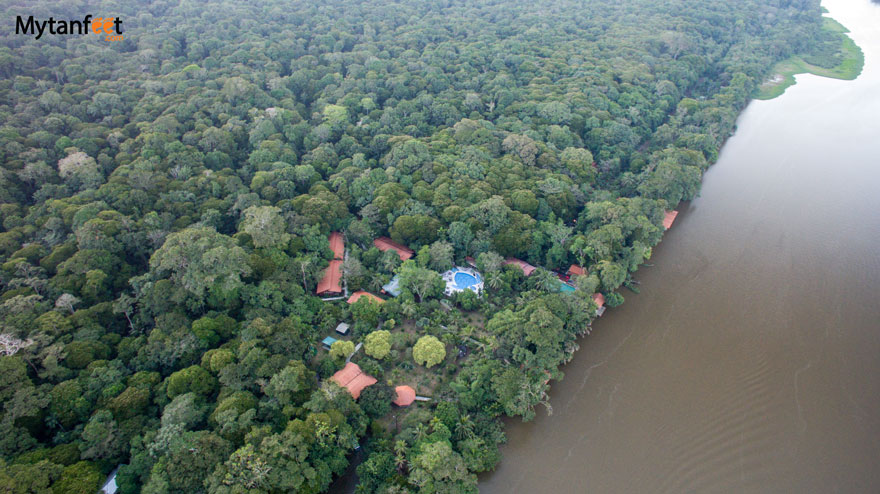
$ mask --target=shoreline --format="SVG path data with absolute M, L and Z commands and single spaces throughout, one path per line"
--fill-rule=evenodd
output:
M 771 70 L 772 76 L 757 88 L 753 99 L 760 100 L 768 100 L 778 97 L 797 82 L 795 76 L 801 74 L 812 74 L 817 76 L 841 80 L 855 80 L 861 73 L 864 66 L 864 53 L 847 34 L 851 31 L 831 17 L 825 15 L 823 29 L 841 34 L 843 39 L 840 49 L 844 56 L 840 64 L 832 68 L 827 68 L 809 63 L 802 58 L 805 54 L 797 54 L 787 59 L 776 63 Z
M 824 29 L 830 29 L 843 35 L 841 49 L 845 55 L 841 63 L 830 69 L 811 64 L 803 60 L 800 55 L 795 55 L 772 66 L 769 79 L 756 87 L 754 94 L 739 111 L 736 119 L 737 123 L 752 101 L 757 100 L 764 101 L 774 99 L 782 95 L 787 88 L 796 84 L 795 76 L 801 74 L 812 74 L 817 76 L 841 80 L 855 80 L 862 72 L 865 64 L 864 52 L 847 33 L 851 31 L 828 15 L 828 10 L 822 6 Z M 479 485 L 484 484 L 488 479 L 497 474 L 498 465 L 504 461 L 503 454 L 501 460 L 493 469 L 478 473 Z M 521 417 L 501 416 L 505 432 L 511 423 L 521 421 Z M 578 341 L 583 340 L 592 333 L 593 323 L 598 322 L 601 318 L 597 316 L 591 319 L 588 332 L 579 336 Z M 737 131 L 736 123 L 731 133 L 724 138 L 718 149 L 719 154 L 729 140 Z M 672 208 L 680 213 L 687 210 L 681 206 L 690 204 L 692 200 L 684 200 Z M 701 171 L 700 182 L 702 188 L 706 172 L 717 163 L 717 159 Z M 556 369 L 560 372 L 572 362 L 570 361 L 562 364 Z M 661 239 L 652 249 L 660 245 L 668 230 Z M 621 286 L 635 294 L 639 293 L 628 287 Z M 636 275 L 644 265 L 631 274 Z M 547 390 L 548 396 L 552 389 L 551 385 Z

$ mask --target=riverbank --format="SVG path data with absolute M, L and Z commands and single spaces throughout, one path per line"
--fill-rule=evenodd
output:
M 870 302 L 880 284 L 880 260 L 875 247 L 880 238 L 876 139 L 872 139 L 880 101 L 875 94 L 880 74 L 880 8 L 862 0 L 826 0 L 834 16 L 852 31 L 852 38 L 865 54 L 865 68 L 855 82 L 805 76 L 782 98 L 751 103 L 737 121 L 737 129 L 705 175 L 701 195 L 682 210 L 684 214 L 653 252 L 650 268 L 639 268 L 640 294 L 627 297 L 625 305 L 605 315 L 552 390 L 553 417 L 539 416 L 532 422 L 509 421 L 502 462 L 494 473 L 481 477 L 480 494 L 544 492 L 573 493 L 666 492 L 878 492 L 880 474 L 876 469 L 880 432 L 878 307 Z
M 755 99 L 764 100 L 773 99 L 784 93 L 786 89 L 796 83 L 795 75 L 808 73 L 824 77 L 846 80 L 854 80 L 861 72 L 864 65 L 864 55 L 861 50 L 850 37 L 845 34 L 850 31 L 840 23 L 829 17 L 824 17 L 823 30 L 842 35 L 839 50 L 842 61 L 836 66 L 828 68 L 807 62 L 804 54 L 796 55 L 777 63 L 774 67 L 770 78 L 758 88 Z

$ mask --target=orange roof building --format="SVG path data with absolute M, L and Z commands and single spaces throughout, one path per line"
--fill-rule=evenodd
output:
M 397 243 L 386 237 L 381 237 L 374 240 L 373 243 L 379 250 L 384 252 L 390 250 L 395 250 L 398 254 L 402 262 L 409 259 L 414 255 L 414 251 L 398 243 Z
M 353 304 L 363 297 L 366 297 L 371 300 L 381 304 L 386 301 L 377 296 L 365 291 L 361 290 L 355 292 L 351 295 L 347 301 L 349 304 Z
M 364 389 L 378 382 L 375 378 L 364 373 L 357 364 L 349 362 L 344 368 L 336 372 L 330 379 L 348 390 L 356 401 Z
M 669 229 L 672 225 L 678 215 L 678 211 L 674 210 L 665 212 L 663 221 L 663 225 L 664 229 Z
M 396 405 L 403 407 L 411 405 L 415 400 L 416 394 L 414 389 L 409 386 L 404 385 L 400 386 L 396 386 L 395 391 L 397 396 L 393 403 Z
M 586 273 L 585 269 L 583 267 L 573 264 L 569 267 L 568 272 L 568 274 L 572 276 L 576 275 L 581 276 L 585 275 Z
M 332 250 L 334 255 L 334 259 L 338 260 L 342 260 L 344 255 L 344 243 L 342 234 L 338 232 L 332 232 L 329 236 L 330 249 Z
M 596 314 L 597 316 L 601 316 L 605 311 L 605 298 L 603 294 L 599 293 L 592 294 L 592 300 L 596 303 L 597 307 Z
M 512 264 L 520 267 L 526 277 L 530 276 L 536 268 L 528 263 L 524 261 L 514 258 L 507 258 L 503 263 L 504 265 L 508 265 Z
M 341 294 L 343 291 L 340 284 L 342 276 L 342 260 L 333 260 L 325 271 L 323 277 L 318 284 L 316 290 L 316 294 L 320 295 Z

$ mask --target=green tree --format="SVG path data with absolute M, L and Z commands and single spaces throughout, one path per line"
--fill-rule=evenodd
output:
M 286 231 L 286 225 L 284 220 L 280 214 L 282 210 L 276 207 L 264 206 L 252 206 L 243 211 L 243 218 L 240 226 L 240 230 L 248 234 L 251 238 L 255 247 L 259 248 L 268 247 L 281 247 L 286 246 L 290 239 L 290 235 Z
M 80 447 L 83 459 L 104 460 L 111 462 L 119 461 L 127 448 L 127 441 L 111 413 L 105 410 L 100 410 L 92 416 L 82 432 L 82 443 Z
M 407 261 L 401 267 L 398 272 L 400 288 L 409 292 L 416 296 L 420 302 L 428 298 L 436 297 L 443 293 L 445 285 L 441 276 L 436 272 L 426 268 L 422 268 L 412 261 Z
M 391 408 L 391 404 L 395 397 L 394 390 L 385 384 L 380 382 L 366 388 L 362 391 L 358 401 L 359 405 L 367 415 L 373 418 L 379 418 L 384 416 L 390 412 Z
M 416 455 L 412 462 L 413 466 L 410 475 L 410 483 L 414 485 L 419 493 L 458 493 L 463 494 L 478 493 L 476 475 L 469 473 L 460 455 L 454 451 L 448 441 L 439 441 L 424 446 L 420 454 Z
M 560 156 L 560 160 L 570 174 L 581 182 L 592 183 L 595 181 L 597 173 L 593 166 L 593 155 L 589 150 L 580 148 L 569 147 L 564 149 Z
M 242 287 L 241 277 L 250 274 L 250 269 L 245 251 L 237 246 L 232 239 L 209 228 L 189 228 L 168 236 L 162 247 L 155 252 L 150 260 L 150 268 L 158 280 L 168 275 L 175 287 L 194 297 L 197 304 L 201 305 L 210 294 L 222 300 L 227 300 Z
M 182 394 L 191 392 L 202 395 L 210 395 L 217 389 L 217 379 L 201 367 L 195 365 L 171 374 L 166 380 L 168 397 L 173 398 Z
M 314 373 L 305 367 L 302 361 L 297 360 L 289 363 L 284 369 L 272 376 L 265 390 L 266 395 L 276 399 L 283 405 L 288 405 L 305 401 L 308 392 L 311 391 L 314 380 Z
M 104 480 L 104 476 L 98 467 L 93 463 L 82 461 L 69 466 L 65 467 L 61 473 L 60 479 L 52 485 L 52 494 L 91 494 L 97 491 L 101 486 Z
M 170 492 L 204 492 L 204 482 L 218 464 L 222 463 L 229 455 L 231 448 L 229 443 L 217 435 L 207 431 L 185 432 L 181 437 L 170 443 L 169 447 L 163 450 L 162 455 L 153 467 L 148 481 L 144 488 L 145 492 L 165 491 Z
M 443 361 L 446 356 L 446 352 L 445 345 L 435 337 L 431 335 L 421 336 L 413 348 L 413 357 L 416 363 L 424 365 L 429 368 Z
M 449 270 L 453 267 L 453 257 L 454 253 L 452 244 L 442 241 L 437 241 L 430 245 L 430 260 L 429 267 L 435 271 L 442 272 Z
M 13 463 L 8 465 L 0 458 L 0 482 L 5 492 L 12 494 L 31 494 L 52 492 L 50 486 L 62 475 L 63 467 L 45 460 L 32 464 Z
M 391 335 L 389 331 L 385 330 L 376 330 L 367 335 L 364 341 L 364 349 L 366 354 L 378 360 L 383 360 L 389 355 L 391 348 Z
M 338 340 L 331 345 L 330 352 L 330 356 L 337 359 L 344 359 L 351 355 L 354 351 L 355 346 L 353 342 L 345 340 Z

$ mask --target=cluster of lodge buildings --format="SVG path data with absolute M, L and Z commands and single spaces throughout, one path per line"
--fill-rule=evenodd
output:
M 319 295 L 334 294 L 341 294 L 341 265 L 344 254 L 344 242 L 341 234 L 333 231 L 329 238 L 330 247 L 335 255 L 316 290 Z M 346 389 L 357 400 L 365 388 L 377 383 L 377 379 L 363 372 L 357 364 L 348 361 L 345 367 L 334 374 L 330 379 Z M 403 262 L 414 256 L 414 251 L 386 237 L 381 237 L 374 240 L 373 244 L 382 251 L 394 250 Z M 411 405 L 417 398 L 414 388 L 403 385 L 395 388 L 396 397 L 393 402 L 395 405 L 403 407 Z M 511 257 L 504 260 L 503 265 L 515 265 L 522 269 L 524 276 L 530 276 L 537 268 L 524 261 Z M 355 291 L 346 302 L 352 304 L 363 298 L 380 303 L 385 301 L 379 297 L 366 291 Z M 601 293 L 594 293 L 591 298 L 597 306 L 596 315 L 601 317 L 605 310 L 605 296 Z M 677 217 L 678 211 L 666 211 L 663 221 L 663 229 L 669 229 Z M 583 276 L 587 274 L 586 268 L 573 264 L 567 270 L 568 276 Z M 324 347 L 328 350 L 337 339 L 328 336 L 322 342 Z M 342 322 L 336 329 L 337 333 L 345 335 L 350 327 Z M 474 258 L 468 257 L 466 262 L 475 267 Z
M 342 275 L 342 266 L 344 254 L 344 243 L 342 235 L 338 232 L 332 232 L 329 236 L 329 244 L 334 257 L 330 262 L 329 266 L 325 269 L 324 274 L 316 289 L 316 294 L 320 296 L 337 296 L 343 294 L 343 289 L 341 285 Z M 350 305 L 356 302 L 362 297 L 366 297 L 379 303 L 383 303 L 384 300 L 373 294 L 360 290 L 351 294 L 347 301 Z M 410 256 L 412 252 L 410 249 Z
M 332 232 L 329 236 L 330 249 L 333 253 L 333 259 L 325 270 L 322 278 L 317 285 L 316 294 L 320 296 L 338 296 L 343 294 L 342 279 L 342 265 L 344 257 L 344 242 L 342 234 L 338 232 Z M 394 250 L 403 262 L 413 257 L 414 251 L 386 237 L 380 237 L 372 241 L 375 247 L 384 252 Z M 349 299 L 349 303 L 353 303 L 365 294 L 381 302 L 383 301 L 374 295 L 363 292 L 357 292 Z
M 342 264 L 344 256 L 344 242 L 342 234 L 338 232 L 332 232 L 329 236 L 329 244 L 333 254 L 333 259 L 326 270 L 316 289 L 316 294 L 320 296 L 338 296 L 343 294 L 342 281 Z M 386 237 L 379 237 L 373 241 L 374 246 L 382 252 L 394 250 L 403 262 L 412 258 L 415 252 L 411 249 Z M 527 278 L 535 271 L 536 267 L 520 259 L 509 257 L 503 261 L 503 265 L 513 265 L 518 266 Z M 364 291 L 359 291 L 352 294 L 347 303 L 352 304 L 364 296 L 381 303 L 385 301 L 377 296 Z M 669 229 L 673 224 L 678 214 L 677 210 L 665 211 L 662 223 L 664 230 Z M 605 309 L 604 304 L 604 295 L 597 293 L 592 296 L 599 308 L 597 314 L 601 316 Z M 583 266 L 571 265 L 568 271 L 569 276 L 578 276 L 587 274 Z M 474 258 L 465 258 L 471 266 L 475 266 Z M 394 284 L 394 280 L 389 284 Z
M 597 306 L 596 315 L 598 316 L 602 316 L 606 310 L 605 303 L 605 296 L 601 293 L 596 293 L 592 295 L 592 299 Z M 662 223 L 664 230 L 668 230 L 673 224 L 678 214 L 678 210 L 674 210 L 670 211 L 666 211 Z M 567 272 L 568 276 L 582 276 L 587 274 L 586 270 L 583 267 L 573 264 L 569 268 Z
M 363 390 L 367 387 L 377 383 L 377 379 L 363 372 L 357 364 L 348 362 L 343 369 L 336 372 L 330 379 L 349 391 L 349 392 L 356 401 Z M 396 396 L 393 402 L 395 405 L 403 407 L 411 405 L 416 399 L 416 394 L 414 388 L 404 385 L 395 387 Z

